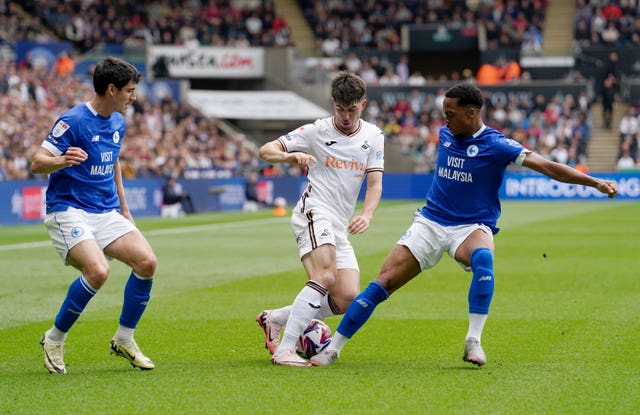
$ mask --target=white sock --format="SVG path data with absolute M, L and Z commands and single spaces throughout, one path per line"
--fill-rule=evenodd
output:
M 468 332 L 466 338 L 472 337 L 476 338 L 480 343 L 481 339 L 481 335 L 486 321 L 488 316 L 487 314 L 469 313 L 469 327 Z
M 319 284 L 312 281 L 309 281 L 296 297 L 293 303 L 282 340 L 277 352 L 281 352 L 287 350 L 295 348 L 296 343 L 300 335 L 321 307 L 321 303 L 322 297 L 326 295 L 326 289 Z
M 329 303 L 330 297 L 331 299 L 330 295 L 326 295 L 322 298 L 321 303 L 321 307 L 317 312 L 314 318 L 316 319 L 323 320 L 328 317 L 330 317 L 336 315 L 332 309 Z
M 284 307 L 276 309 L 271 310 L 269 313 L 270 320 L 275 323 L 284 326 L 289 318 L 293 306 L 289 305 Z M 319 320 L 323 320 L 329 317 L 336 315 L 329 304 L 329 299 L 331 297 L 327 295 L 322 298 L 320 303 L 321 307 L 313 318 Z
M 339 333 L 340 332 L 335 331 L 332 337 L 331 342 L 327 348 L 327 350 L 334 351 L 339 355 L 341 350 L 347 342 L 350 339 Z
M 45 333 L 45 337 L 51 341 L 57 343 L 63 343 L 66 339 L 67 333 L 63 332 L 58 329 L 54 325 Z
M 131 340 L 133 340 L 134 336 L 134 329 L 125 327 L 119 325 L 114 337 L 115 337 L 116 342 L 121 343 L 125 343 Z
M 287 323 L 291 310 L 294 307 L 291 305 L 290 305 L 277 309 L 271 310 L 269 313 L 269 317 L 271 321 L 275 323 L 283 326 Z

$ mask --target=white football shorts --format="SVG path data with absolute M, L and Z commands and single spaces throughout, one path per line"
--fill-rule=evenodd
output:
M 127 233 L 137 229 L 130 221 L 116 211 L 98 214 L 86 212 L 80 209 L 70 207 L 67 211 L 50 213 L 45 216 L 44 223 L 55 248 L 67 266 L 66 259 L 69 250 L 80 242 L 93 238 L 102 250 L 112 242 Z
M 429 269 L 436 265 L 445 251 L 449 256 L 455 260 L 455 253 L 459 247 L 471 233 L 478 229 L 482 230 L 493 237 L 493 233 L 488 226 L 481 224 L 470 224 L 454 226 L 444 226 L 427 219 L 417 211 L 414 216 L 414 221 L 407 231 L 401 236 L 397 243 L 408 248 L 419 263 L 422 271 Z M 471 268 L 459 262 L 458 263 L 465 271 L 470 272 Z
M 314 249 L 324 244 L 330 244 L 335 246 L 337 269 L 354 269 L 359 271 L 358 263 L 352 246 L 347 237 L 347 232 L 337 219 L 333 219 L 328 215 L 317 210 L 301 213 L 299 209 L 295 209 L 291 218 L 291 226 L 296 239 L 300 259 Z

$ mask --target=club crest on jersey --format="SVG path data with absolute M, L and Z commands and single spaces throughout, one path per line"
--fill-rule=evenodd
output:
M 113 135 L 113 142 L 116 144 L 118 144 L 120 140 L 120 136 L 118 131 L 116 130 Z
M 84 232 L 83 228 L 79 227 L 73 227 L 71 231 L 71 235 L 75 238 L 77 238 L 83 235 L 84 233 Z
M 60 137 L 69 129 L 69 125 L 65 122 L 61 120 L 59 120 L 54 127 L 52 131 L 53 138 L 54 137 Z
M 365 140 L 363 146 L 362 144 L 361 149 L 364 153 L 365 152 L 369 150 L 371 146 L 369 144 L 367 140 Z
M 477 146 L 475 145 L 471 145 L 467 148 L 466 152 L 469 157 L 474 157 L 478 154 L 479 150 Z

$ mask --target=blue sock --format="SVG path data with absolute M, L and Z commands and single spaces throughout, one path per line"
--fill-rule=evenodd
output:
M 153 281 L 153 278 L 142 279 L 132 272 L 125 287 L 124 294 L 124 301 L 121 315 L 119 321 L 120 325 L 132 329 L 136 327 L 147 305 L 150 298 L 150 293 Z
M 349 306 L 338 326 L 337 331 L 345 337 L 350 338 L 364 325 L 375 309 L 378 304 L 387 299 L 390 296 L 384 287 L 374 280 L 370 282 L 368 286 L 357 296 Z
M 479 248 L 474 251 L 471 256 L 470 264 L 473 271 L 473 275 L 468 295 L 469 313 L 488 314 L 494 290 L 493 252 L 486 248 Z
M 69 287 L 67 294 L 55 319 L 54 325 L 59 331 L 66 333 L 71 328 L 85 308 L 88 303 L 96 293 L 96 290 L 92 288 L 82 275 L 74 281 L 73 281 Z

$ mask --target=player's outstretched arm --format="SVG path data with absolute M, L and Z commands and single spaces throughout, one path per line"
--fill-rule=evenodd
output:
M 526 167 L 541 173 L 553 179 L 566 183 L 582 185 L 593 187 L 597 189 L 602 193 L 607 194 L 609 198 L 615 197 L 618 192 L 617 186 L 615 182 L 606 180 L 599 179 L 583 173 L 567 165 L 551 161 L 544 158 L 536 153 L 529 153 L 521 164 Z
M 309 154 L 298 152 L 290 153 L 286 152 L 279 140 L 274 140 L 265 144 L 260 148 L 259 153 L 260 158 L 270 163 L 289 163 L 293 165 L 299 165 L 305 167 L 311 163 L 315 163 L 316 161 L 315 157 Z

